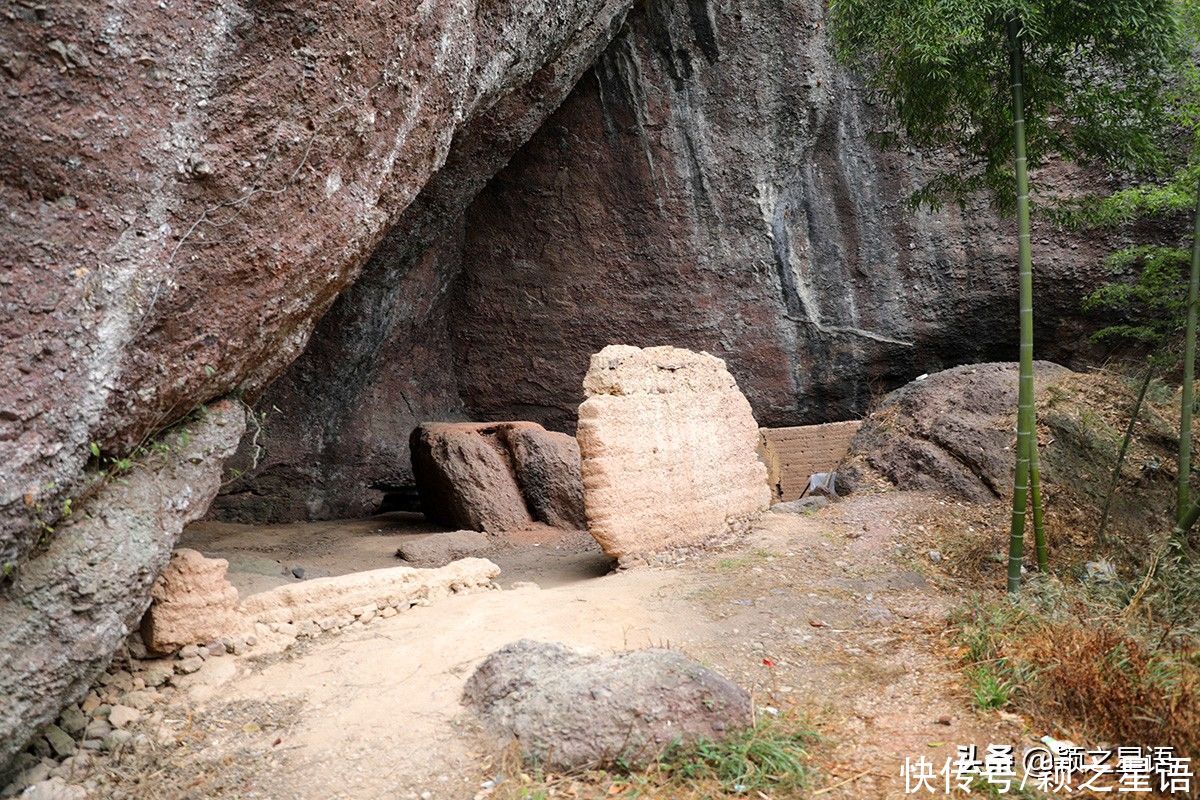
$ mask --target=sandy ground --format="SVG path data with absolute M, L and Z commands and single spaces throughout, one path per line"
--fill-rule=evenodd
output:
M 904 797 L 900 769 L 905 757 L 945 758 L 959 744 L 1020 743 L 1024 733 L 1015 718 L 972 712 L 944 643 L 945 613 L 962 595 L 928 558 L 918 525 L 920 519 L 966 513 L 961 506 L 927 496 L 899 492 L 856 497 L 810 515 L 770 512 L 749 536 L 722 551 L 695 554 L 671 567 L 644 567 L 610 573 L 608 561 L 579 540 L 500 547 L 491 556 L 507 571 L 501 582 L 534 581 L 541 586 L 457 596 L 350 632 L 327 635 L 274 656 L 212 659 L 171 696 L 163 724 L 181 733 L 178 746 L 154 754 L 161 775 L 171 776 L 161 796 L 330 800 L 334 798 L 471 798 L 497 770 L 496 753 L 478 737 L 458 702 L 463 682 L 486 653 L 524 636 L 602 650 L 616 650 L 654 645 L 678 648 L 750 688 L 760 708 L 796 709 L 808 715 L 826 739 L 818 750 L 819 796 L 834 798 Z M 337 572 L 391 565 L 397 536 L 424 535 L 413 519 L 390 516 L 366 521 L 258 528 L 204 525 L 188 532 L 185 544 L 232 560 L 235 580 L 244 588 L 291 580 L 282 574 L 296 559 L 312 570 Z

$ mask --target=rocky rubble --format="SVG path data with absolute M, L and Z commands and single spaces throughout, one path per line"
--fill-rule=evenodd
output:
M 719 740 L 732 731 L 752 724 L 752 702 L 748 693 L 724 677 L 677 652 L 660 649 L 639 650 L 607 656 L 583 654 L 558 644 L 520 640 L 491 654 L 467 681 L 462 699 L 501 740 L 515 740 L 527 761 L 552 769 L 571 770 L 619 765 L 635 768 L 650 761 L 674 742 L 689 742 L 699 738 Z
M 199 410 L 195 417 L 169 432 L 125 473 L 105 475 L 86 499 L 75 506 L 69 519 L 52 531 L 44 550 L 21 567 L 7 593 L 0 600 L 0 769 L 42 725 L 52 721 L 65 705 L 80 701 L 126 635 L 136 628 L 149 603 L 152 584 L 169 559 L 182 527 L 203 514 L 219 486 L 223 461 L 235 448 L 245 426 L 245 411 L 239 403 L 224 401 Z

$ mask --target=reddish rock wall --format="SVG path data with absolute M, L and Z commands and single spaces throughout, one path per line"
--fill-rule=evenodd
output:
M 358 273 L 389 227 L 422 251 L 551 111 L 607 42 L 630 0 L 555 0 L 452 4 L 378 3 L 359 0 L 296 4 L 283 0 L 238 4 L 183 0 L 165 6 L 150 0 L 111 4 L 72 0 L 46 4 L 9 4 L 0 37 L 0 205 L 4 206 L 0 373 L 21 378 L 0 385 L 0 562 L 17 564 L 38 530 L 34 518 L 52 519 L 77 486 L 93 440 L 107 453 L 124 454 L 147 435 L 211 398 L 239 390 L 252 399 L 301 352 L 318 319 Z

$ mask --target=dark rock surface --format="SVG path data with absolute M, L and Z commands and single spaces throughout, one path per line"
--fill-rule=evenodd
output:
M 581 476 L 581 457 L 579 445 L 574 437 L 560 433 L 547 431 L 539 427 L 511 427 L 504 430 L 502 436 L 511 455 L 517 481 L 532 516 L 536 519 L 554 527 L 569 529 L 587 529 Z
M 459 388 L 467 407 L 481 419 L 512 417 L 536 420 L 553 429 L 571 431 L 589 355 L 609 344 L 669 344 L 712 353 L 725 360 L 763 425 L 794 425 L 860 417 L 875 396 L 922 374 L 962 363 L 1016 357 L 1013 223 L 992 213 L 983 198 L 964 209 L 912 212 L 905 203 L 935 164 L 908 153 L 881 150 L 870 137 L 884 129 L 883 116 L 834 62 L 820 7 L 761 0 L 730 6 L 657 0 L 633 16 L 591 73 L 467 211 L 463 262 L 461 317 L 472 322 L 455 328 Z M 1082 345 L 1080 299 L 1105 273 L 1106 244 L 1093 233 L 1067 235 L 1043 226 L 1034 231 L 1040 354 L 1062 360 Z M 1041 190 L 1061 190 L 1068 174 L 1061 168 L 1034 176 Z
M 674 741 L 690 742 L 700 738 L 719 740 L 732 731 L 753 723 L 751 698 L 743 688 L 674 650 L 648 649 L 603 656 L 585 655 L 559 644 L 520 640 L 491 654 L 467 680 L 463 699 L 502 740 L 515 739 L 525 759 L 551 769 L 569 770 L 620 765 L 636 768 L 652 760 Z
M 54 719 L 64 705 L 81 700 L 130 630 L 135 630 L 150 601 L 150 588 L 163 568 L 184 525 L 202 516 L 220 484 L 223 460 L 233 452 L 244 430 L 245 416 L 242 405 L 225 401 L 210 406 L 197 419 L 183 423 L 160 440 L 164 447 L 151 451 L 125 474 L 98 485 L 53 532 L 46 547 L 22 566 L 7 597 L 0 597 L 0 770 L 37 730 Z
M 201 403 L 237 390 L 253 398 L 300 353 L 318 320 L 392 228 L 388 247 L 424 249 L 483 184 L 567 93 L 620 23 L 630 0 L 567 0 L 382 6 L 362 0 L 299 4 L 285 2 L 214 4 L 183 0 L 166 9 L 151 0 L 127 2 L 117 14 L 104 4 L 73 0 L 43 5 L 10 4 L 0 38 L 4 89 L 0 128 L 0 204 L 4 205 L 0 374 L 19 377 L 0 386 L 0 562 L 17 565 L 36 537 L 36 518 L 53 519 L 65 498 L 77 492 L 90 442 L 119 455 Z M 364 302 L 390 303 L 402 281 L 363 284 Z M 369 329 L 353 337 L 369 367 L 375 354 Z M 367 381 L 342 381 L 353 406 Z
M 949 492 L 970 500 L 983 501 L 1011 495 L 1016 421 L 1018 374 L 1016 363 L 987 363 L 963 366 L 940 372 L 909 384 L 889 394 L 880 407 L 867 418 L 852 442 L 846 464 L 838 471 L 842 487 L 852 491 L 864 479 L 863 463 L 899 488 Z M 1035 386 L 1040 393 L 1073 373 L 1057 364 L 1035 361 Z
M 573 432 L 589 356 L 609 344 L 677 345 L 724 358 L 763 425 L 795 425 L 858 417 L 876 397 L 920 374 L 967 362 L 1016 357 L 1013 224 L 992 212 L 983 198 L 966 207 L 912 213 L 906 200 L 943 157 L 881 150 L 870 137 L 884 127 L 881 113 L 833 61 L 822 7 L 763 0 L 730 6 L 672 0 L 653 0 L 639 7 L 567 99 L 424 256 L 417 255 L 429 238 L 398 225 L 360 279 L 323 321 L 308 351 L 268 395 L 287 422 L 266 435 L 267 466 L 234 488 L 267 508 L 264 520 L 371 512 L 388 489 L 411 482 L 397 441 L 422 418 L 531 419 L 557 431 Z M 1086 347 L 1080 298 L 1103 273 L 1109 242 L 1093 234 L 1067 234 L 1040 224 L 1035 231 L 1039 353 L 1066 362 Z M 1080 186 L 1064 167 L 1035 175 L 1035 189 L 1049 194 Z M 410 301 L 407 286 L 416 277 L 440 293 L 436 314 Z
M 424 423 L 412 431 L 410 446 L 414 473 L 425 517 L 436 524 L 476 531 L 499 532 L 529 527 L 533 521 L 516 479 L 512 462 L 501 433 L 509 426 L 531 423 L 498 423 L 494 425 L 479 425 L 472 423 Z
M 931 375 L 892 392 L 864 422 L 838 472 L 840 486 L 852 489 L 885 481 L 900 488 L 950 493 L 975 501 L 1012 500 L 1018 371 L 1015 363 L 988 363 L 962 366 Z M 1074 372 L 1049 362 L 1035 362 L 1035 382 L 1043 493 L 1052 524 L 1088 537 L 1097 525 L 1121 440 L 1139 387 L 1116 374 L 1102 371 Z M 1169 529 L 1168 511 L 1174 507 L 1175 455 L 1178 443 L 1178 398 L 1170 391 L 1150 393 L 1140 411 L 1138 423 L 1111 505 L 1110 528 L 1141 536 Z
M 563 529 L 585 529 L 579 447 L 573 437 L 547 431 L 533 422 L 499 422 L 495 423 L 423 423 L 413 430 L 410 441 L 413 471 L 425 517 L 438 524 L 477 531 L 496 532 L 529 528 L 535 521 Z

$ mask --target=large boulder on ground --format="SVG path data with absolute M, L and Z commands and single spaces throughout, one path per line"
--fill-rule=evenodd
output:
M 586 655 L 559 644 L 520 640 L 489 655 L 465 684 L 463 700 L 498 737 L 515 739 L 526 759 L 552 769 L 566 770 L 617 765 L 640 766 L 657 757 L 669 744 L 700 739 L 720 740 L 733 730 L 752 724 L 752 702 L 748 693 L 729 680 L 674 650 L 650 649 L 607 655 Z
M 722 361 L 708 354 L 671 347 L 638 348 L 611 344 L 593 357 L 583 386 L 589 398 L 580 406 L 578 431 L 588 528 L 607 554 L 619 558 L 682 546 L 700 545 L 748 522 L 769 506 L 770 496 L 765 467 L 757 457 L 758 428 L 749 405 Z
M 170 653 L 190 644 L 207 644 L 222 636 L 233 636 L 246 626 L 247 621 L 238 610 L 238 591 L 226 578 L 227 560 L 207 558 L 195 550 L 182 548 L 176 550 L 151 590 L 152 603 L 141 623 L 141 635 L 147 647 L 154 653 Z
M 880 483 L 901 488 L 947 492 L 975 502 L 1012 498 L 1018 371 L 1016 363 L 986 363 L 958 367 L 923 378 L 891 393 L 862 425 L 839 472 L 840 485 L 853 490 Z M 1072 530 L 1094 528 L 1139 386 L 1108 372 L 1076 373 L 1049 362 L 1035 362 L 1035 377 L 1040 459 L 1048 512 L 1070 516 Z M 1178 424 L 1177 398 L 1164 391 L 1147 395 L 1111 508 L 1113 525 L 1148 531 L 1170 524 L 1160 515 L 1172 506 Z
M 990 363 L 961 366 L 925 377 L 892 392 L 864 422 L 851 444 L 847 465 L 841 470 L 844 488 L 853 489 L 872 470 L 900 488 L 945 491 L 979 502 L 1011 494 L 1018 374 L 1016 363 Z M 1047 386 L 1072 374 L 1069 370 L 1049 362 L 1035 362 L 1035 384 L 1043 393 Z
M 81 700 L 111 659 L 118 646 L 137 625 L 149 603 L 152 584 L 167 562 L 183 526 L 202 515 L 220 485 L 223 460 L 235 449 L 246 424 L 242 405 L 228 401 L 214 404 L 163 437 L 124 474 L 108 474 L 49 537 L 44 549 L 23 565 L 7 595 L 0 598 L 0 769 L 41 727 L 54 720 L 63 706 Z
M 410 446 L 413 470 L 424 512 L 429 519 L 443 525 L 479 531 L 496 532 L 526 528 L 536 521 L 564 528 L 582 527 L 583 517 L 578 447 L 570 437 L 546 431 L 534 422 L 467 423 L 426 423 L 421 424 L 411 433 Z

